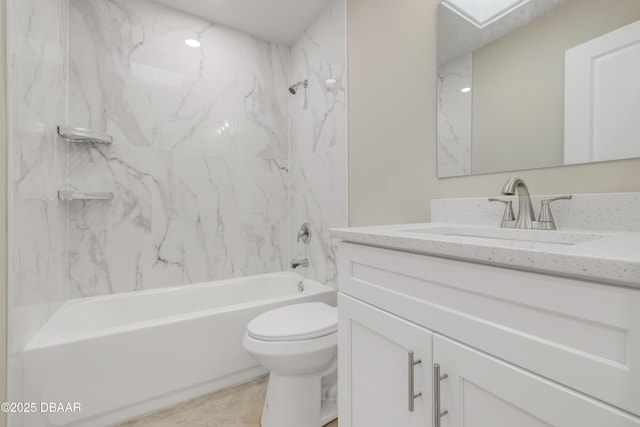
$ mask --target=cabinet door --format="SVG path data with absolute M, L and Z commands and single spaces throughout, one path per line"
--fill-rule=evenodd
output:
M 339 388 L 339 427 L 426 427 L 431 424 L 431 332 L 414 324 L 369 305 L 339 293 L 338 300 L 339 322 L 338 326 L 339 348 L 338 354 Z M 422 360 L 413 366 L 414 394 L 423 393 L 415 398 L 410 397 L 410 352 L 413 352 L 414 361 Z M 409 410 L 410 400 L 414 403 L 413 412 Z
M 440 381 L 441 412 L 445 410 L 449 412 L 441 417 L 441 427 L 539 427 L 546 426 L 563 427 L 567 426 L 584 427 L 640 427 L 640 419 L 594 399 L 454 341 L 434 333 L 433 340 L 433 363 L 440 365 L 441 377 L 446 374 L 446 378 Z

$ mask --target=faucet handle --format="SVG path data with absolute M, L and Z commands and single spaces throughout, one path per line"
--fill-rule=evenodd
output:
M 505 207 L 502 220 L 501 227 L 505 227 L 508 221 L 515 221 L 515 217 L 512 206 L 512 200 L 504 200 L 496 198 L 489 198 L 488 201 L 491 202 L 500 202 L 505 204 Z
M 551 211 L 550 204 L 555 201 L 560 200 L 569 200 L 573 198 L 570 194 L 566 196 L 561 196 L 541 201 L 541 209 L 538 221 L 541 228 L 548 230 L 555 230 L 556 228 L 555 222 Z

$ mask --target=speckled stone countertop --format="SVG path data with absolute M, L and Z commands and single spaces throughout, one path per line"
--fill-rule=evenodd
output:
M 331 229 L 331 236 L 344 241 L 373 246 L 513 268 L 624 286 L 640 288 L 640 232 L 622 231 L 561 229 L 552 231 L 503 229 L 495 226 L 434 223 L 396 225 Z M 467 235 L 455 235 L 456 231 Z

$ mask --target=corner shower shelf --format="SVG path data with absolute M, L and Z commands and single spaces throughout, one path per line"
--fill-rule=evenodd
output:
M 111 200 L 115 197 L 113 192 L 90 192 L 68 191 L 58 191 L 58 199 L 63 201 L 84 200 Z
M 57 127 L 57 135 L 69 140 L 80 143 L 88 143 L 111 144 L 113 143 L 113 137 L 107 134 L 93 131 L 92 130 L 71 126 L 61 125 Z

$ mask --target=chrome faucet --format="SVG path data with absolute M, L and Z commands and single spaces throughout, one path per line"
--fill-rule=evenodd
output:
M 290 265 L 292 269 L 294 269 L 298 267 L 308 267 L 309 264 L 308 259 L 302 259 L 298 260 L 296 259 L 292 259 Z
M 528 189 L 523 180 L 519 178 L 510 178 L 503 187 L 502 192 L 503 195 L 517 195 L 519 202 L 518 211 L 516 219 L 515 228 L 532 229 L 535 217 Z

